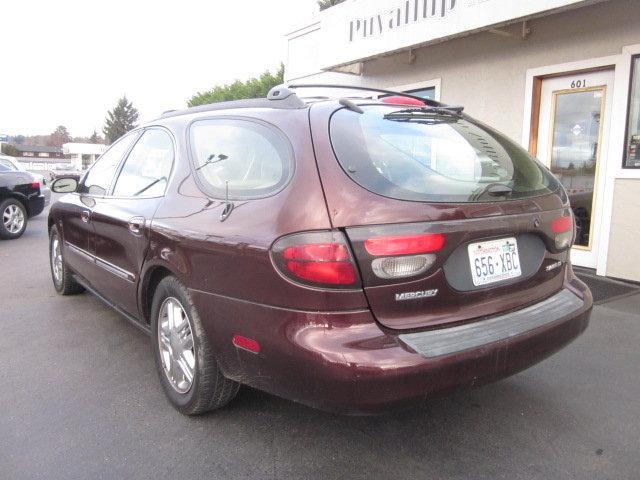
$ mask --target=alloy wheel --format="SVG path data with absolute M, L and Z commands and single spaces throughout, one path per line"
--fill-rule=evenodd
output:
M 51 246 L 51 262 L 55 283 L 59 285 L 62 281 L 63 267 L 63 262 L 60 244 L 59 239 L 56 234 L 53 239 Z
M 8 232 L 14 234 L 20 232 L 24 225 L 25 217 L 23 212 L 16 204 L 11 204 L 6 207 L 3 213 L 3 223 L 5 227 Z
M 173 389 L 179 393 L 183 394 L 188 392 L 193 384 L 195 368 L 195 352 L 192 328 L 188 316 L 179 301 L 173 297 L 167 297 L 161 306 L 157 324 L 159 349 L 163 370 Z

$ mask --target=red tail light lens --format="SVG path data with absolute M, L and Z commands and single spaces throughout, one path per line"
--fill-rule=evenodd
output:
M 565 216 L 554 219 L 551 224 L 551 229 L 553 233 L 562 233 L 574 230 L 573 229 L 573 218 L 570 216 Z
M 401 105 L 407 105 L 424 106 L 425 102 L 419 100 L 414 98 L 402 96 L 388 96 L 381 99 L 382 103 Z
M 359 285 L 358 274 L 346 240 L 341 232 L 309 232 L 284 237 L 276 242 L 272 248 L 272 258 L 282 273 L 294 280 L 317 286 L 326 286 L 332 288 L 352 288 Z
M 335 243 L 325 243 L 321 244 L 309 244 L 297 245 L 286 248 L 283 252 L 283 257 L 287 260 L 297 261 L 332 262 L 340 262 L 349 260 L 349 253 L 346 245 Z
M 35 189 L 39 189 L 40 187 L 40 183 L 37 181 L 35 181 L 31 183 L 31 188 Z
M 350 263 L 342 262 L 313 262 L 315 261 L 297 262 L 291 261 L 286 263 L 287 269 L 296 276 L 304 280 L 316 283 L 336 285 L 350 285 L 355 283 L 357 277 L 354 267 Z
M 407 255 L 436 252 L 442 249 L 445 244 L 445 235 L 438 233 L 428 233 L 426 234 L 421 234 L 401 236 L 392 236 L 371 238 L 365 241 L 365 248 L 369 254 L 376 256 Z

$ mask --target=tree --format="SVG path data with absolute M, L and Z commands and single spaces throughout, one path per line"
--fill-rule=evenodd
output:
M 69 143 L 72 139 L 66 127 L 60 124 L 49 137 L 49 140 L 47 141 L 47 145 L 52 146 L 61 147 L 65 143 Z
M 237 80 L 233 83 L 215 87 L 208 91 L 196 93 L 188 102 L 188 106 L 194 106 L 232 100 L 265 97 L 271 88 L 275 86 L 283 83 L 284 75 L 284 66 L 282 63 L 275 75 L 266 70 L 259 78 L 254 78 L 244 81 Z
M 94 129 L 93 133 L 92 134 L 89 139 L 89 143 L 97 144 L 101 144 L 105 142 L 104 141 L 100 135 L 98 135 L 96 130 Z
M 341 3 L 345 1 L 346 0 L 318 0 L 318 5 L 321 11 Z
M 14 145 L 7 143 L 2 143 L 0 152 L 3 154 L 13 156 L 15 157 L 20 156 L 20 153 Z
M 118 102 L 114 109 L 108 112 L 103 129 L 107 142 L 112 143 L 129 131 L 136 127 L 136 123 L 139 116 L 137 109 L 133 107 L 132 103 L 127 100 L 126 95 L 117 101 Z

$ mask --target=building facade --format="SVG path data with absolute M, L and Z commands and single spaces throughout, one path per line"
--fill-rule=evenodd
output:
M 48 158 L 55 159 L 65 158 L 61 147 L 49 146 L 21 145 L 15 145 L 16 150 L 20 153 L 20 157 L 24 157 L 30 159 L 50 159 Z
M 344 83 L 399 90 L 466 107 L 464 111 L 514 138 L 558 175 L 570 195 L 578 232 L 572 255 L 573 264 L 595 269 L 598 274 L 640 282 L 640 255 L 635 254 L 640 238 L 640 1 L 634 0 L 386 0 L 350 0 L 322 12 L 287 35 L 287 61 L 285 76 L 287 83 Z

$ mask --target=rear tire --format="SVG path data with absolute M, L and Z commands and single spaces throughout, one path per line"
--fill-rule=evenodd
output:
M 172 276 L 166 276 L 157 286 L 153 298 L 151 312 L 151 335 L 156 367 L 164 391 L 172 405 L 180 412 L 187 415 L 196 415 L 225 406 L 235 397 L 239 389 L 239 384 L 225 377 L 220 370 L 198 314 L 187 289 L 178 279 Z
M 25 232 L 28 221 L 28 217 L 26 209 L 22 203 L 18 200 L 13 198 L 9 198 L 0 203 L 0 239 L 17 239 Z
M 64 260 L 61 237 L 56 226 L 53 226 L 50 231 L 49 240 L 49 254 L 52 279 L 56 292 L 61 295 L 69 295 L 81 293 L 85 290 L 73 277 L 72 273 L 66 265 Z

